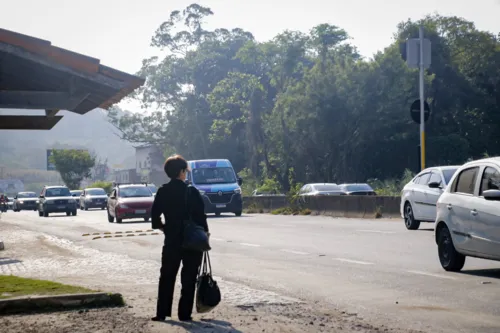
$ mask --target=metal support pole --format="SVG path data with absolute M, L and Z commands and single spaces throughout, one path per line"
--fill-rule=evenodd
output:
M 419 63 L 420 70 L 419 77 L 419 82 L 420 104 L 420 162 L 421 170 L 425 169 L 425 132 L 424 109 L 425 96 L 424 91 L 424 49 L 423 51 L 424 43 L 424 29 L 422 25 L 419 28 L 419 37 L 420 43 L 419 52 L 420 50 Z

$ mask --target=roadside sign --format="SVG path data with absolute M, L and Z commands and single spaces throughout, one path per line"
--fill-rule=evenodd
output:
M 50 158 L 53 154 L 54 149 L 47 149 L 46 155 L 47 157 L 47 170 L 50 171 L 55 171 L 56 169 L 55 164 L 50 162 Z
M 417 99 L 411 104 L 410 113 L 412 119 L 415 123 L 420 124 L 420 99 Z M 431 113 L 429 104 L 425 101 L 424 102 L 424 122 L 427 122 Z

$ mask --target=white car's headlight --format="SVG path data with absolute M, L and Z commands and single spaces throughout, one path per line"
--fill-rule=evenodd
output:
M 19 201 L 20 204 L 24 204 L 24 201 Z
M 234 193 L 237 194 L 241 194 L 241 188 L 238 188 L 234 190 Z

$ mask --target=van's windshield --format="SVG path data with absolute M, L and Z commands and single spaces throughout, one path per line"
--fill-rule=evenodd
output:
M 193 184 L 206 184 L 235 183 L 236 179 L 235 174 L 232 168 L 228 167 L 217 167 L 215 168 L 197 168 L 192 171 L 193 179 Z

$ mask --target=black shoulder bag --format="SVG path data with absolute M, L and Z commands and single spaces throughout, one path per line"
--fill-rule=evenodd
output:
M 183 248 L 187 250 L 203 252 L 208 251 L 211 249 L 208 236 L 203 227 L 193 221 L 191 215 L 189 203 L 189 198 L 190 186 L 188 186 L 186 190 L 185 197 L 185 203 L 187 214 L 188 219 L 183 221 L 184 225 L 183 238 Z
M 220 303 L 221 299 L 221 293 L 217 283 L 212 276 L 212 272 L 210 260 L 208 252 L 204 252 L 202 264 L 199 271 L 198 276 L 197 282 L 196 301 L 196 309 L 198 313 L 205 313 L 210 311 L 216 307 Z

